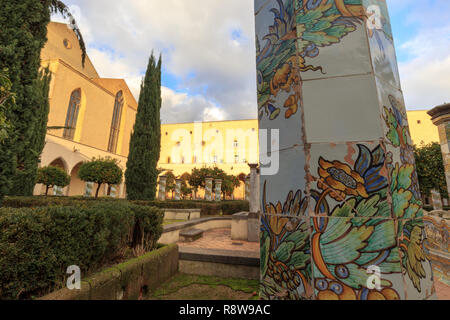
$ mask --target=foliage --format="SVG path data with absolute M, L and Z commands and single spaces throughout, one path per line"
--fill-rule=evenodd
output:
M 0 144 L 8 137 L 8 132 L 11 128 L 10 124 L 7 120 L 5 114 L 5 104 L 9 99 L 13 104 L 15 101 L 15 95 L 11 90 L 12 84 L 8 76 L 7 69 L 3 70 L 0 70 Z
M 5 104 L 5 112 L 4 116 L 10 122 L 13 129 L 0 147 L 0 176 L 2 176 L 2 189 L 6 189 L 9 195 L 31 195 L 36 181 L 36 174 L 43 143 L 42 139 L 44 124 L 46 117 L 45 109 L 48 105 L 48 87 L 49 76 L 43 76 L 39 71 L 41 66 L 40 53 L 47 40 L 47 27 L 52 12 L 59 12 L 70 18 L 72 27 L 78 38 L 83 52 L 82 59 L 84 63 L 85 52 L 83 40 L 74 20 L 64 3 L 56 0 L 25 0 L 21 1 L 3 1 L 0 13 L 0 71 L 7 67 L 11 84 L 11 89 L 15 94 L 15 103 L 10 99 Z
M 122 176 L 123 176 L 121 168 L 116 164 L 118 163 L 117 159 L 107 158 L 103 158 L 95 159 L 95 157 L 92 161 L 83 163 L 80 167 L 78 174 L 80 179 L 86 182 L 93 182 L 98 184 L 96 192 L 95 198 L 98 198 L 98 195 L 101 185 L 105 184 L 112 185 L 120 184 L 122 181 Z
M 47 197 L 49 188 L 57 186 L 61 187 L 65 187 L 70 184 L 70 176 L 62 169 L 57 167 L 49 166 L 47 167 L 39 168 L 37 175 L 37 183 L 42 184 L 46 186 L 46 192 L 45 194 Z
M 157 185 L 157 179 L 160 172 L 156 167 L 160 157 L 160 147 L 161 134 L 160 129 L 161 123 L 160 119 L 161 99 L 161 56 L 157 63 L 152 52 L 148 65 L 145 77 L 141 85 L 137 114 L 133 132 L 130 141 L 130 148 L 125 175 L 128 200 L 154 200 L 156 195 Z
M 195 168 L 193 169 L 189 179 L 189 184 L 195 191 L 199 188 L 205 188 L 205 180 L 208 176 L 214 179 L 222 179 L 222 186 L 221 190 L 223 194 L 231 196 L 233 193 L 235 188 L 240 186 L 239 178 L 235 176 L 226 174 L 226 172 L 221 169 L 217 167 L 209 168 L 205 166 L 199 169 Z M 215 184 L 213 180 L 213 182 L 213 191 Z
M 18 208 L 30 208 L 37 207 L 60 206 L 68 206 L 89 205 L 90 203 L 105 202 L 110 202 L 119 203 L 123 202 L 146 206 L 151 206 L 160 208 L 181 209 L 201 209 L 201 216 L 218 215 L 231 215 L 238 212 L 249 211 L 249 202 L 244 200 L 234 201 L 223 201 L 219 202 L 201 201 L 190 201 L 186 200 L 180 201 L 144 201 L 140 200 L 132 201 L 121 199 L 117 199 L 109 197 L 99 197 L 98 199 L 81 197 L 70 197 L 50 196 L 46 197 L 40 196 L 36 196 L 32 197 L 6 197 L 3 203 L 3 207 Z
M 15 94 L 11 92 L 12 88 L 12 84 L 8 76 L 7 69 L 0 69 L 0 204 L 3 198 L 10 188 L 11 180 L 8 174 L 12 172 L 14 168 L 14 159 L 11 150 L 7 149 L 2 149 L 1 146 L 10 135 L 12 127 L 6 116 L 6 102 L 10 103 L 9 107 L 15 106 Z
M 121 260 L 130 250 L 131 240 L 137 238 L 147 250 L 154 250 L 162 231 L 163 213 L 160 209 L 152 207 L 145 207 L 123 202 L 93 202 L 89 204 L 85 203 L 67 207 L 57 206 L 15 209 L 11 208 L 0 208 L 0 278 L 0 299 L 16 299 L 42 295 L 65 286 L 66 270 L 68 266 L 75 265 L 80 266 L 83 278 L 105 266 Z M 140 226 L 141 234 L 135 235 L 136 225 Z
M 445 175 L 445 171 L 441 148 L 441 146 L 437 143 L 433 143 L 423 146 L 414 148 L 415 157 L 416 161 L 416 165 L 420 188 L 422 193 L 427 196 L 431 196 L 431 190 L 434 189 L 438 190 L 443 198 L 448 198 L 448 194 Z
M 166 185 L 166 189 L 167 191 L 171 191 L 172 193 L 175 191 L 176 183 L 176 178 L 172 171 L 168 171 L 164 174 L 167 178 Z

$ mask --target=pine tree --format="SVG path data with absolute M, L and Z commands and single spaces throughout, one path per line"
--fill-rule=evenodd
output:
M 49 74 L 40 74 L 39 70 L 41 65 L 40 53 L 47 40 L 47 27 L 52 12 L 59 12 L 70 19 L 83 51 L 82 56 L 83 63 L 85 56 L 85 46 L 80 33 L 67 7 L 59 0 L 0 0 L 0 65 L 0 69 L 8 68 L 13 91 L 16 95 L 16 103 L 7 102 L 5 116 L 10 122 L 13 129 L 6 140 L 0 146 L 0 155 L 9 154 L 6 161 L 0 161 L 0 180 L 5 182 L 4 186 L 11 186 L 7 194 L 16 195 L 31 195 L 35 184 L 38 161 L 43 148 L 42 136 L 45 135 L 46 117 L 45 110 L 48 106 L 48 95 L 43 97 L 43 92 L 48 89 Z
M 134 128 L 130 142 L 130 148 L 125 176 L 126 182 L 127 197 L 131 200 L 155 200 L 157 185 L 157 180 L 159 172 L 157 165 L 160 157 L 161 123 L 160 119 L 161 99 L 161 55 L 157 64 L 153 52 L 150 58 L 145 77 L 141 85 L 138 107 Z

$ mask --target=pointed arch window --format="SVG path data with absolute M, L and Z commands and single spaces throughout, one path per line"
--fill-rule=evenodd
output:
M 115 101 L 112 121 L 111 125 L 110 136 L 108 146 L 108 151 L 116 154 L 119 135 L 120 125 L 124 100 L 122 91 L 119 91 L 116 95 Z
M 65 124 L 65 128 L 62 136 L 66 139 L 73 140 L 74 138 L 77 122 L 78 115 L 81 103 L 81 89 L 75 89 L 71 94 L 71 95 L 67 112 Z

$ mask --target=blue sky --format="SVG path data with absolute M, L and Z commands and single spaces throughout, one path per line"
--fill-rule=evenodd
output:
M 66 0 L 74 14 L 88 45 L 88 53 L 102 77 L 125 78 L 134 94 L 138 96 L 140 83 L 151 50 L 163 55 L 163 98 L 162 121 L 167 122 L 180 122 L 201 120 L 243 119 L 256 118 L 256 93 L 255 76 L 253 0 L 114 0 L 112 6 L 109 0 Z M 407 109 L 429 109 L 450 99 L 450 0 L 387 0 L 389 7 L 401 78 Z

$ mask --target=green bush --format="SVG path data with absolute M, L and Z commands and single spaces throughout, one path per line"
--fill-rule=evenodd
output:
M 90 203 L 85 201 L 69 206 L 54 206 L 31 208 L 0 208 L 0 299 L 6 299 L 29 298 L 42 295 L 59 288 L 65 285 L 67 267 L 73 265 L 80 266 L 83 276 L 87 276 L 103 267 L 117 262 L 125 257 L 135 243 L 141 243 L 148 252 L 155 248 L 162 233 L 163 211 L 154 207 L 137 205 L 124 202 L 104 202 Z M 137 235 L 136 229 L 140 230 Z
M 49 166 L 47 167 L 39 168 L 37 174 L 37 178 L 36 183 L 46 185 L 46 190 L 45 195 L 48 195 L 49 188 L 57 186 L 61 187 L 65 187 L 69 185 L 71 179 L 69 175 L 62 169 L 57 167 Z
M 124 199 L 116 199 L 108 197 L 97 198 L 99 199 L 80 197 L 63 197 L 53 196 L 47 197 L 38 196 L 34 197 L 6 197 L 3 202 L 3 206 L 16 208 L 29 207 L 27 208 L 46 206 L 68 206 L 99 202 L 117 202 L 132 203 L 145 206 L 152 206 L 165 209 L 201 209 L 201 216 L 218 215 L 232 215 L 232 214 L 244 211 L 249 211 L 249 202 L 244 200 L 236 201 L 223 201 L 219 202 L 197 201 L 184 200 L 178 201 L 138 201 L 128 201 Z
M 103 184 L 114 185 L 120 184 L 122 182 L 123 174 L 117 159 L 109 158 L 103 158 L 95 159 L 95 158 L 90 161 L 83 163 L 80 167 L 78 174 L 79 178 L 83 181 L 88 182 L 93 182 L 97 183 L 97 188 L 95 194 L 95 198 L 98 198 L 99 190 Z

